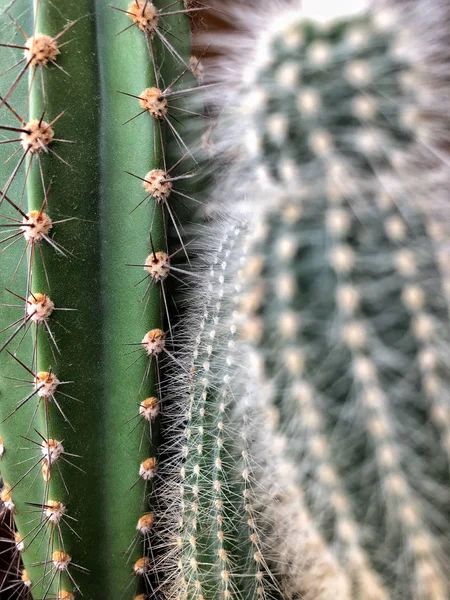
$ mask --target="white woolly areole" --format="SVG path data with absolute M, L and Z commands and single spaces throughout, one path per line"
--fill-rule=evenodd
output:
M 56 41 L 47 35 L 38 33 L 33 36 L 28 38 L 25 43 L 24 58 L 31 63 L 33 67 L 41 66 L 41 67 L 46 65 L 50 62 L 54 63 L 57 57 L 60 53 Z
M 52 555 L 52 561 L 54 566 L 57 571 L 63 571 L 67 570 L 71 561 L 71 556 L 66 553 L 62 551 L 55 551 Z
M 149 458 L 144 461 L 140 464 L 139 474 L 141 478 L 145 480 L 149 480 L 155 477 L 157 469 L 157 462 L 155 458 Z
M 66 512 L 66 508 L 61 502 L 49 500 L 44 508 L 44 513 L 51 523 L 58 524 L 63 516 L 64 516 Z
M 148 572 L 150 567 L 150 560 L 146 557 L 142 557 L 135 562 L 133 566 L 133 570 L 136 575 L 141 575 L 141 576 Z
M 146 399 L 140 404 L 139 409 L 139 413 L 145 420 L 150 421 L 154 419 L 158 416 L 160 409 L 159 403 L 157 397 L 151 397 Z
M 23 128 L 24 129 L 20 135 L 21 143 L 23 150 L 32 154 L 43 152 L 41 151 L 48 152 L 47 147 L 52 143 L 54 136 L 54 130 L 47 122 L 34 119 L 25 124 Z
M 153 4 L 147 0 L 132 0 L 127 9 L 127 13 L 133 22 L 135 24 L 143 31 L 152 35 L 158 24 L 159 16 L 159 11 Z
M 47 461 L 53 463 L 63 454 L 64 448 L 62 442 L 55 440 L 51 439 L 44 443 L 41 450 L 42 454 Z
M 165 335 L 161 329 L 155 329 L 148 332 L 144 337 L 141 342 L 149 356 L 157 356 L 164 350 L 165 344 Z
M 21 580 L 25 587 L 30 588 L 31 588 L 32 584 L 31 580 L 26 570 L 24 569 L 23 569 L 20 576 Z
M 47 372 L 40 372 L 36 374 L 35 383 L 35 388 L 39 397 L 45 398 L 49 398 L 54 395 L 60 383 L 56 376 L 51 373 Z
M 157 252 L 153 252 L 146 258 L 144 270 L 148 272 L 154 281 L 157 282 L 164 281 L 169 274 L 170 270 L 170 258 L 165 252 L 159 251 Z
M 30 295 L 28 299 L 26 308 L 27 314 L 31 321 L 39 323 L 45 321 L 49 318 L 52 313 L 54 309 L 54 304 L 48 296 L 40 293 Z
M 151 530 L 154 524 L 154 517 L 153 513 L 148 513 L 144 515 L 138 520 L 137 529 L 139 531 L 144 535 L 148 534 Z
M 2 503 L 5 508 L 9 511 L 13 512 L 15 508 L 15 505 L 12 498 L 11 493 L 11 487 L 6 483 L 5 482 L 3 487 L 0 491 L 0 504 Z
M 23 219 L 23 226 L 21 227 L 24 237 L 27 242 L 39 242 L 46 235 L 47 235 L 52 227 L 52 221 L 46 213 L 34 210 L 29 212 Z
M 169 175 L 166 171 L 159 169 L 154 169 L 146 174 L 143 184 L 144 190 L 159 203 L 168 199 L 172 191 L 173 185 L 169 179 Z
M 14 536 L 15 541 L 15 545 L 16 549 L 20 552 L 23 552 L 25 549 L 25 544 L 22 537 L 19 533 L 20 532 L 16 532 Z
M 168 103 L 162 91 L 157 88 L 147 88 L 139 95 L 139 103 L 142 108 L 146 110 L 156 119 L 164 119 L 164 118 L 168 111 Z

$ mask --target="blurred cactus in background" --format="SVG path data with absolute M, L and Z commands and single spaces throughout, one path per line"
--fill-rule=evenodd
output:
M 227 166 L 215 196 L 220 221 L 217 230 L 247 228 L 245 238 L 222 264 L 232 310 L 221 321 L 237 326 L 245 340 L 235 351 L 232 374 L 216 388 L 229 353 L 227 332 L 214 344 L 218 354 L 207 360 L 209 384 L 228 396 L 237 416 L 247 405 L 247 458 L 252 464 L 262 527 L 260 538 L 284 595 L 301 598 L 447 599 L 450 592 L 448 566 L 449 440 L 449 356 L 447 223 L 442 218 L 448 193 L 448 116 L 443 102 L 449 90 L 445 42 L 450 10 L 442 3 L 423 3 L 412 8 L 378 6 L 373 12 L 326 23 L 311 21 L 290 3 L 286 12 L 267 6 L 268 15 L 254 15 L 251 8 L 237 9 L 232 18 L 251 30 L 223 41 L 236 56 L 234 63 L 218 62 L 215 73 L 221 84 L 216 97 L 223 108 L 216 141 L 217 159 Z M 204 252 L 214 236 L 208 230 L 204 236 Z M 205 372 L 199 352 L 195 371 Z M 228 428 L 241 428 L 232 417 Z M 253 378 L 251 394 L 246 385 Z

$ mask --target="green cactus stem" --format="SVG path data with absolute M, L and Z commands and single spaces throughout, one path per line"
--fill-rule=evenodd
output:
M 163 286 L 171 267 L 168 257 L 179 247 L 167 247 L 169 226 L 176 225 L 176 178 L 184 173 L 176 164 L 185 152 L 166 150 L 175 146 L 173 114 L 163 106 L 163 120 L 147 106 L 142 117 L 129 119 L 142 111 L 144 90 L 161 89 L 175 106 L 183 86 L 190 41 L 189 22 L 183 3 L 118 2 L 115 10 L 103 2 L 77 1 L 58 6 L 48 0 L 3 2 L 2 28 L 6 46 L 1 64 L 10 67 L 25 53 L 30 58 L 10 76 L 11 85 L 2 88 L 1 114 L 4 134 L 10 126 L 20 130 L 19 153 L 3 168 L 2 221 L 19 234 L 17 243 L 2 253 L 2 302 L 19 308 L 2 308 L 1 377 L 1 434 L 5 450 L 0 468 L 4 482 L 2 498 L 14 502 L 14 521 L 26 547 L 20 554 L 29 579 L 23 584 L 22 571 L 10 574 L 8 587 L 36 598 L 70 598 L 78 592 L 88 599 L 133 597 L 133 593 L 150 591 L 156 567 L 151 562 L 149 539 L 155 508 L 159 438 L 158 413 L 161 406 L 158 371 L 169 344 Z M 150 284 L 145 294 L 134 286 L 141 277 L 130 264 L 139 263 Z M 27 387 L 16 388 L 10 377 L 27 381 Z M 1 146 L 3 158 L 14 147 L 12 143 Z M 18 334 L 10 339 L 15 329 L 7 327 L 17 318 Z M 117 92 L 137 95 L 132 101 Z M 26 257 L 19 260 L 27 241 Z M 58 442 L 49 451 L 49 439 Z M 20 410 L 15 409 L 28 396 Z

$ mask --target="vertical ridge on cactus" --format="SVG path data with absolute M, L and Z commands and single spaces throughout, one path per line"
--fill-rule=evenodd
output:
M 19 306 L 2 309 L 7 328 L 12 322 L 7 310 L 18 315 L 20 329 L 14 337 L 8 327 L 3 336 L 1 426 L 5 447 L 2 465 L 4 507 L 12 496 L 14 519 L 25 545 L 21 556 L 30 579 L 18 578 L 12 567 L 8 577 L 2 574 L 2 589 L 25 593 L 35 598 L 74 596 L 119 598 L 151 590 L 149 531 L 152 527 L 148 518 L 135 535 L 142 519 L 153 506 L 157 484 L 158 416 L 139 418 L 141 402 L 159 396 L 158 365 L 168 352 L 149 351 L 142 341 L 149 331 L 161 331 L 165 350 L 166 309 L 160 280 L 153 281 L 142 303 L 135 285 L 140 278 L 127 264 L 143 262 L 151 250 L 171 254 L 177 249 L 168 247 L 168 230 L 177 208 L 159 204 L 153 191 L 146 205 L 138 207 L 146 190 L 124 171 L 143 176 L 151 169 L 171 170 L 171 177 L 180 177 L 175 164 L 183 154 L 166 150 L 177 132 L 146 114 L 127 124 L 130 109 L 125 98 L 116 92 L 155 87 L 178 89 L 185 87 L 185 62 L 189 59 L 190 31 L 185 9 L 178 1 L 165 11 L 151 3 L 133 3 L 139 11 L 157 10 L 158 20 L 151 32 L 135 26 L 119 34 L 130 22 L 129 11 L 114 11 L 102 2 L 68 2 L 58 8 L 53 2 L 20 0 L 6 7 L 3 19 L 15 33 L 10 44 L 23 34 L 28 35 L 25 68 L 7 89 L 2 87 L 1 109 L 6 128 L 20 116 L 21 158 L 11 170 L 2 191 L 2 220 L 12 228 L 18 221 L 29 248 L 19 263 L 16 245 L 2 253 L 2 288 L 9 287 L 14 295 L 2 291 L 2 302 Z M 11 64 L 10 56 L 20 48 L 4 48 L 3 64 Z M 9 376 L 22 380 L 29 387 L 15 390 Z M 160 27 L 175 36 L 169 43 Z M 28 307 L 24 321 L 20 304 Z M 27 397 L 19 411 L 14 406 Z

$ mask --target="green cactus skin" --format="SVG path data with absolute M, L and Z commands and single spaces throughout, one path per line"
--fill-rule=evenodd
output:
M 164 306 L 158 284 L 150 290 L 147 304 L 138 302 L 136 270 L 126 264 L 143 263 L 151 250 L 150 237 L 155 250 L 167 252 L 163 210 L 153 200 L 133 211 L 143 198 L 142 183 L 125 174 L 125 170 L 143 178 L 153 169 L 164 169 L 164 155 L 169 169 L 176 160 L 164 148 L 172 136 L 163 124 L 161 136 L 153 118 L 148 113 L 123 125 L 130 117 L 131 104 L 116 91 L 137 93 L 157 85 L 165 88 L 181 74 L 189 57 L 189 22 L 182 2 L 164 10 L 164 2 L 154 4 L 173 16 L 160 17 L 177 56 L 171 56 L 156 34 L 150 40 L 155 63 L 153 67 L 145 34 L 136 25 L 118 36 L 118 32 L 131 24 L 127 4 L 117 3 L 118 12 L 99 1 L 65 2 L 62 8 L 49 1 L 19 0 L 2 4 L 29 35 L 36 19 L 36 31 L 55 36 L 71 23 L 77 21 L 67 36 L 71 41 L 56 58 L 57 66 L 46 66 L 34 79 L 30 95 L 29 118 L 49 120 L 66 111 L 54 126 L 55 138 L 71 141 L 51 144 L 63 161 L 51 153 L 41 156 L 42 170 L 35 159 L 26 179 L 27 212 L 41 209 L 44 196 L 42 178 L 46 187 L 52 182 L 46 211 L 53 220 L 71 218 L 70 222 L 54 225 L 50 238 L 66 250 L 63 257 L 48 242 L 34 255 L 30 292 L 48 294 L 57 309 L 71 309 L 53 313 L 48 321 L 58 349 L 41 326 L 35 344 L 29 332 L 17 350 L 17 337 L 1 354 L 1 416 L 4 420 L 32 387 L 16 389 L 8 377 L 30 380 L 30 375 L 5 350 L 12 352 L 32 371 L 52 371 L 60 381 L 74 382 L 60 390 L 81 401 L 55 394 L 69 424 L 51 400 L 47 422 L 43 401 L 28 433 L 36 403 L 36 396 L 0 425 L 5 450 L 1 465 L 3 479 L 12 487 L 15 523 L 26 544 L 22 560 L 32 583 L 32 598 L 59 597 L 61 590 L 82 594 L 86 599 L 132 597 L 136 590 L 148 591 L 150 567 L 142 578 L 133 575 L 135 561 L 150 549 L 136 529 L 140 517 L 154 508 L 153 477 L 145 485 L 139 475 L 141 462 L 157 456 L 158 422 L 149 425 L 139 416 L 140 404 L 147 397 L 158 397 L 156 362 L 141 358 L 132 366 L 137 354 L 146 355 L 140 341 L 148 330 L 165 330 Z M 2 254 L 2 303 L 13 304 L 5 286 L 24 297 L 27 289 L 26 265 L 23 261 L 12 284 L 8 283 L 23 251 L 17 243 Z M 47 487 L 40 473 L 41 463 L 15 487 L 16 483 L 39 456 L 42 441 L 39 436 L 62 440 L 70 465 L 60 459 L 51 466 L 51 477 Z M 64 503 L 69 518 L 61 522 L 62 542 L 57 528 L 51 535 L 47 526 L 29 546 L 43 506 L 52 500 Z M 26 114 L 27 82 L 25 76 L 6 100 L 22 114 Z M 19 206 L 26 173 L 23 166 L 6 193 Z M 71 555 L 73 566 L 60 574 L 52 563 L 52 552 L 61 550 Z M 2 17 L 5 41 L 17 44 L 18 33 L 6 15 Z M 2 329 L 12 322 L 11 315 L 24 310 L 2 308 Z M 3 47 L 5 69 L 21 51 Z M 2 124 L 17 126 L 7 106 L 1 107 Z M 17 213 L 4 199 L 1 213 L 16 218 Z M 8 144 L 0 147 L 6 159 Z M 134 114 L 140 112 L 137 99 Z
M 449 439 L 450 421 L 448 412 L 449 364 L 448 270 L 443 270 L 445 224 L 438 228 L 434 215 L 446 193 L 440 158 L 426 142 L 434 123 L 421 70 L 400 20 L 381 13 L 324 27 L 280 11 L 278 29 L 261 30 L 250 41 L 256 49 L 245 68 L 241 57 L 237 71 L 242 77 L 240 88 L 227 96 L 225 112 L 238 122 L 233 139 L 227 135 L 217 143 L 238 154 L 237 165 L 228 169 L 222 189 L 245 191 L 253 233 L 250 250 L 239 277 L 247 291 L 241 303 L 243 330 L 250 346 L 243 349 L 241 361 L 247 368 L 249 352 L 253 350 L 258 368 L 235 372 L 235 387 L 252 373 L 259 378 L 259 390 L 252 396 L 253 410 L 267 419 L 252 449 L 255 463 L 264 466 L 258 476 L 262 497 L 267 493 L 266 514 L 276 518 L 268 542 L 280 550 L 277 564 L 286 596 L 325 600 L 334 597 L 373 600 L 403 599 L 442 600 L 450 597 L 448 562 Z M 315 569 L 308 570 L 311 558 L 322 547 Z M 274 497 L 285 509 L 281 519 L 279 504 L 269 504 Z M 425 40 L 413 38 L 418 47 Z M 231 263 L 236 274 L 237 257 Z

